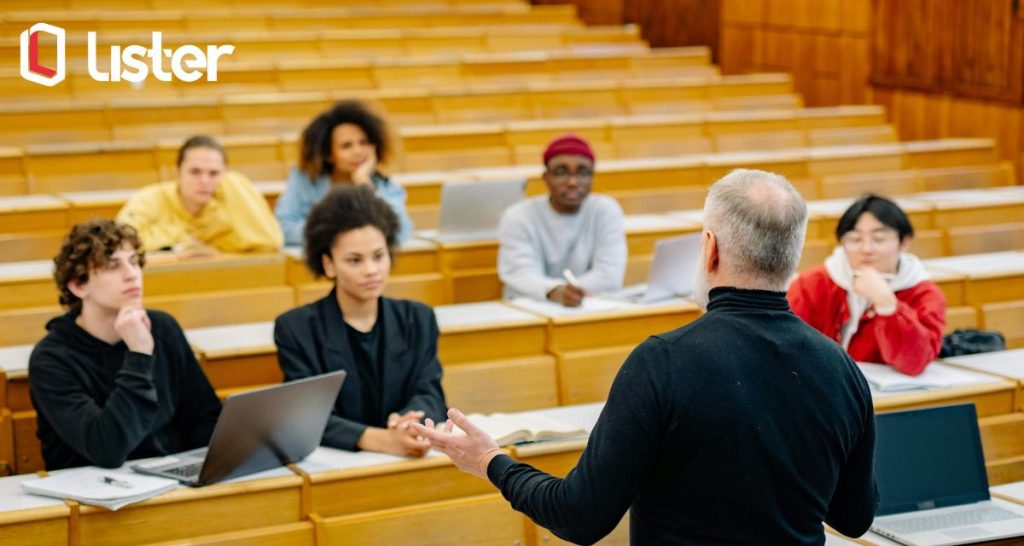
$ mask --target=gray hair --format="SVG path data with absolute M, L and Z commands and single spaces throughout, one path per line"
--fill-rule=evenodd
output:
M 759 170 L 736 169 L 713 184 L 710 189 L 705 204 L 704 225 L 715 234 L 722 260 L 735 273 L 751 280 L 764 283 L 766 289 L 784 290 L 788 280 L 795 273 L 801 254 L 807 225 L 807 207 L 801 196 L 784 176 Z

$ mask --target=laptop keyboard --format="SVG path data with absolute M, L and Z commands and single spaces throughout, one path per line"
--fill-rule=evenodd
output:
M 957 511 L 885 522 L 882 526 L 895 533 L 906 535 L 923 532 L 940 530 L 949 528 L 1009 520 L 1020 517 L 1018 514 L 998 507 L 981 507 Z
M 183 478 L 198 478 L 200 474 L 203 465 L 202 461 L 194 463 L 167 469 L 162 472 Z

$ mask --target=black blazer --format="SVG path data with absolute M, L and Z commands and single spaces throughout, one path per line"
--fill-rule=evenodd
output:
M 340 307 L 333 289 L 327 296 L 317 301 L 284 313 L 276 319 L 274 337 L 280 366 L 286 381 L 342 370 L 348 373 L 321 441 L 321 445 L 355 451 L 356 443 L 368 426 L 384 427 L 387 423 L 368 423 L 363 415 L 362 399 L 364 388 L 353 356 Z M 442 370 L 437 355 L 438 328 L 433 310 L 428 306 L 418 302 L 382 297 L 378 319 L 383 325 L 384 360 L 380 363 L 383 380 L 382 396 L 385 413 L 420 410 L 437 422 L 445 421 L 447 409 L 441 385 Z

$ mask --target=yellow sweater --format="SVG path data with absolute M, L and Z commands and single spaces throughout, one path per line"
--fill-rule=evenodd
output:
M 187 212 L 179 196 L 177 182 L 172 181 L 146 186 L 134 194 L 118 213 L 117 220 L 134 226 L 138 231 L 146 250 L 150 251 L 168 247 L 193 239 L 214 247 L 223 252 L 253 252 L 278 250 L 283 242 L 283 236 L 278 223 L 265 199 L 241 173 L 230 171 L 224 175 L 211 201 L 195 217 Z

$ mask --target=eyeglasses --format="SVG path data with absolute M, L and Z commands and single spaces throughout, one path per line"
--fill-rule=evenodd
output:
M 891 231 L 880 232 L 874 233 L 867 237 L 861 234 L 854 232 L 848 233 L 839 239 L 841 243 L 847 250 L 855 250 L 863 247 L 865 243 L 871 243 L 873 248 L 881 248 L 894 244 L 898 239 L 897 232 Z
M 593 179 L 594 173 L 591 169 L 585 168 L 581 168 L 574 172 L 569 171 L 568 168 L 562 167 L 556 167 L 555 169 L 547 171 L 549 176 L 555 183 L 563 183 L 574 177 L 580 182 L 588 182 Z

